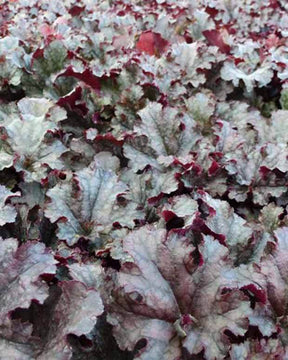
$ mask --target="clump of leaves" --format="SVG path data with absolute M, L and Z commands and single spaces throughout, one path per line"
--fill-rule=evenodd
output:
M 7 1 L 0 5 L 0 120 L 0 358 L 20 360 L 115 359 L 167 360 L 278 359 L 288 358 L 287 310 L 288 222 L 287 214 L 288 146 L 288 94 L 287 85 L 288 19 L 286 1 L 255 0 L 249 1 L 200 0 L 196 2 L 182 1 L 109 1 L 105 0 L 53 1 Z

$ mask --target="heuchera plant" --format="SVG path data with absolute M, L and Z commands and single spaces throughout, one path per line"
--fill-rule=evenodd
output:
M 288 6 L 286 0 L 132 0 L 13 0 L 0 3 L 0 358 L 12 360 L 225 360 L 288 359 L 288 70 Z

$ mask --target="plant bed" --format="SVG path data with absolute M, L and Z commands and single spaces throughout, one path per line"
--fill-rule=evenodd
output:
M 285 0 L 198 0 L 109 1 L 83 0 L 13 0 L 0 4 L 0 352 L 0 359 L 23 360 L 113 360 L 217 360 L 288 359 L 288 190 L 288 7 Z

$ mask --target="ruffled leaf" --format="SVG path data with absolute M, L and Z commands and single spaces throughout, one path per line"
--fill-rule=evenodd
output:
M 127 205 L 120 205 L 117 200 L 118 195 L 126 195 L 127 187 L 123 182 L 119 181 L 117 176 L 114 172 L 102 169 L 93 164 L 88 168 L 86 168 L 76 173 L 74 177 L 70 180 L 57 185 L 46 193 L 52 201 L 47 204 L 45 211 L 46 216 L 53 222 L 60 220 L 58 223 L 58 238 L 66 240 L 69 245 L 73 245 L 82 237 L 89 239 L 95 243 L 100 233 L 107 234 L 113 229 L 113 224 L 118 223 L 129 228 L 133 228 L 135 224 L 133 220 L 143 216 L 141 212 L 137 211 L 137 205 L 128 201 Z

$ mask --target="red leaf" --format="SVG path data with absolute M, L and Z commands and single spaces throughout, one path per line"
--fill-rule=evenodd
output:
M 79 100 L 81 100 L 82 94 L 82 88 L 78 86 L 73 92 L 66 96 L 62 97 L 58 100 L 57 104 L 62 107 L 67 107 L 71 110 L 73 110 L 81 114 L 82 115 L 86 115 L 88 111 L 88 109 L 85 104 L 86 103 L 79 103 Z
M 165 52 L 166 51 L 169 44 L 169 42 L 162 38 L 160 34 L 152 32 L 153 31 L 148 31 L 141 34 L 139 39 L 136 45 L 136 47 L 139 51 L 144 52 L 150 55 L 154 55 L 158 56 Z
M 175 213 L 171 211 L 167 210 L 163 211 L 162 214 L 163 216 L 165 221 L 167 222 L 171 220 L 175 217 Z
M 96 91 L 98 92 L 99 91 L 101 86 L 100 83 L 100 78 L 94 75 L 90 69 L 86 69 L 85 71 L 81 73 L 77 72 L 76 73 L 70 65 L 61 75 L 60 73 L 59 77 L 66 76 L 71 76 L 76 78 L 82 81 L 86 84 L 90 86 Z
M 211 176 L 215 174 L 220 167 L 218 163 L 214 160 L 213 160 L 211 165 L 209 169 L 208 168 L 208 172 L 209 176 Z
M 69 10 L 69 14 L 74 17 L 75 16 L 77 16 L 81 14 L 85 9 L 84 7 L 80 7 L 76 5 L 74 6 Z
M 38 48 L 34 53 L 32 57 L 32 59 L 36 59 L 41 58 L 44 56 L 44 49 L 42 49 Z
M 55 31 L 52 27 L 47 24 L 43 24 L 40 28 L 40 32 L 46 37 L 51 36 L 49 35 L 54 35 Z
M 207 30 L 203 31 L 203 33 L 204 37 L 205 36 L 208 41 L 209 44 L 215 46 L 217 46 L 221 52 L 228 54 L 229 53 L 231 49 L 229 45 L 224 42 L 223 37 L 220 30 Z
M 259 302 L 263 304 L 265 304 L 267 300 L 266 296 L 266 292 L 263 290 L 258 289 L 254 284 L 250 284 L 243 287 L 242 288 L 243 290 L 247 290 L 251 292 L 254 296 L 257 302 Z

